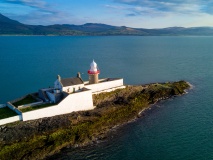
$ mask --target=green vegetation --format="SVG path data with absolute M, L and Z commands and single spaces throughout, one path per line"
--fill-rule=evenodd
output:
M 36 106 L 23 108 L 18 109 L 22 112 L 26 112 L 35 110 L 44 108 L 55 105 L 56 104 L 48 103 L 47 104 L 43 104 Z
M 78 112 L 52 118 L 46 119 L 42 122 L 40 120 L 34 121 L 34 125 L 39 124 L 38 129 L 30 131 L 30 128 L 35 128 L 31 125 L 27 126 L 29 122 L 17 125 L 17 129 L 21 127 L 24 131 L 23 134 L 18 135 L 13 141 L 8 137 L 7 141 L 0 142 L 0 159 L 4 160 L 9 159 L 41 159 L 58 151 L 64 147 L 77 145 L 80 146 L 86 145 L 96 140 L 105 137 L 107 132 L 113 127 L 117 125 L 123 124 L 139 116 L 138 113 L 147 108 L 151 104 L 156 102 L 161 99 L 165 99 L 177 95 L 183 94 L 185 89 L 189 88 L 189 85 L 184 81 L 179 81 L 179 82 L 159 84 L 152 84 L 144 86 L 129 86 L 124 89 L 117 90 L 109 93 L 104 93 L 92 96 L 94 97 L 94 105 L 98 106 L 94 110 L 90 111 Z M 59 123 L 63 123 L 54 128 L 50 128 Z M 9 133 L 5 132 L 6 139 Z M 11 132 L 13 131 L 16 126 L 12 127 Z M 58 159 L 53 157 L 50 159 Z M 43 126 L 43 129 L 39 128 Z
M 13 111 L 7 107 L 3 107 L 5 108 L 0 108 L 0 119 L 8 118 L 14 116 L 18 115 L 16 114 L 17 113 Z
M 31 95 L 28 95 L 23 99 L 12 104 L 17 107 L 18 107 L 18 106 L 32 103 L 36 102 L 38 101 L 34 99 Z

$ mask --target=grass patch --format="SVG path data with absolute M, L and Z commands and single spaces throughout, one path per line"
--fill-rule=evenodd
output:
M 12 104 L 17 107 L 18 107 L 18 106 L 32 103 L 36 102 L 38 101 L 34 99 L 31 95 L 28 95 L 23 99 Z
M 51 106 L 55 105 L 56 104 L 46 103 L 48 104 L 44 104 L 32 107 L 29 107 L 18 109 L 22 112 L 26 112 L 35 110 L 40 109 Z
M 17 113 L 13 111 L 7 107 L 3 107 L 5 108 L 0 108 L 0 119 L 8 118 L 14 116 L 18 115 L 16 114 Z

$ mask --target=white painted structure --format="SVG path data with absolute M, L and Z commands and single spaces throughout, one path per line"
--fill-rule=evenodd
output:
M 63 91 L 68 93 L 72 93 L 83 88 L 84 87 L 84 83 L 82 79 L 78 77 L 70 78 L 61 79 L 60 75 L 59 74 L 57 79 L 54 83 L 54 89 L 59 90 L 62 92 Z
M 15 116 L 3 119 L 0 120 L 0 125 L 2 125 L 14 122 L 22 120 L 20 115 L 17 115 Z
M 97 63 L 93 60 L 94 61 L 90 64 L 90 68 L 89 72 L 92 73 L 99 73 L 99 71 L 97 67 Z
M 55 105 L 41 109 L 31 111 L 22 113 L 23 121 L 31 120 L 46 117 L 50 117 L 63 114 L 70 113 L 74 111 L 77 111 L 90 110 L 94 109 L 93 103 L 91 90 L 85 90 L 87 91 L 83 91 L 70 94 L 65 98 L 57 105 Z
M 63 87 L 63 91 L 68 93 L 72 93 L 77 91 L 83 88 L 84 86 L 83 82 L 82 84 L 71 86 Z
M 124 88 L 125 87 L 123 84 L 123 79 L 103 79 L 97 84 L 87 84 L 89 83 L 85 81 L 86 85 L 84 85 L 86 91 L 84 91 L 78 90 L 77 92 L 69 94 L 68 96 L 61 101 L 58 105 L 54 105 L 46 108 L 36 110 L 22 113 L 23 121 L 31 120 L 46 117 L 50 117 L 63 114 L 70 113 L 74 111 L 77 111 L 90 110 L 94 109 L 93 103 L 92 94 L 96 94 L 98 93 L 112 91 L 116 89 Z
M 104 91 L 110 89 L 119 87 L 123 86 L 123 80 L 122 78 L 118 79 L 114 79 L 106 78 L 108 79 L 103 79 L 98 82 L 100 83 L 94 84 L 88 84 L 88 83 L 87 81 L 85 87 L 89 89 L 91 89 L 92 93 L 94 93 Z
M 54 83 L 54 88 L 40 89 L 38 93 L 39 93 L 39 98 L 43 99 L 43 103 L 54 102 L 52 106 L 44 108 L 26 112 L 20 112 L 16 107 L 12 105 L 13 101 L 7 103 L 7 106 L 13 110 L 19 115 L 12 117 L 8 119 L 4 119 L 0 121 L 0 125 L 12 122 L 19 120 L 23 120 L 24 121 L 37 119 L 46 117 L 50 117 L 58 115 L 70 113 L 74 111 L 79 111 L 90 110 L 94 109 L 93 103 L 92 94 L 97 94 L 103 92 L 107 92 L 112 91 L 116 89 L 125 88 L 123 84 L 123 78 L 109 78 L 98 80 L 98 75 L 101 71 L 97 68 L 97 64 L 93 61 L 90 66 L 90 70 L 88 71 L 89 77 L 89 81 L 85 82 L 81 79 L 80 73 L 78 73 L 77 77 L 71 78 L 67 78 L 63 79 L 58 75 L 57 79 Z

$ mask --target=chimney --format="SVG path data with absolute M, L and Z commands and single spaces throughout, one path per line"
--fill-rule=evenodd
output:
M 61 82 L 61 78 L 60 75 L 57 75 L 57 78 L 59 82 Z
M 81 75 L 79 71 L 77 74 L 77 78 L 81 78 Z

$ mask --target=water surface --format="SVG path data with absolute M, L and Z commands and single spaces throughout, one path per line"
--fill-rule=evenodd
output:
M 87 72 L 89 65 L 93 59 L 97 62 L 98 66 L 101 71 L 100 77 L 123 77 L 126 84 L 143 84 L 155 82 L 161 82 L 183 80 L 189 81 L 194 87 L 189 94 L 166 101 L 160 103 L 144 117 L 133 123 L 127 125 L 114 132 L 107 141 L 95 145 L 73 150 L 66 150 L 61 154 L 59 159 L 86 159 L 97 160 L 95 159 L 112 160 L 122 159 L 156 160 L 160 159 L 169 160 L 195 159 L 199 160 L 206 159 L 213 159 L 213 108 L 213 99 L 212 97 L 213 85 L 212 81 L 213 77 L 213 44 L 212 46 L 213 37 L 148 37 L 120 36 L 92 37 L 88 36 L 70 37 L 56 37 L 35 36 L 33 37 L 0 37 L 0 71 L 1 77 L 0 90 L 0 103 L 4 103 L 27 93 L 36 91 L 40 88 L 52 86 L 58 73 L 63 78 L 76 76 L 77 71 L 81 71 L 84 80 L 88 79 Z

